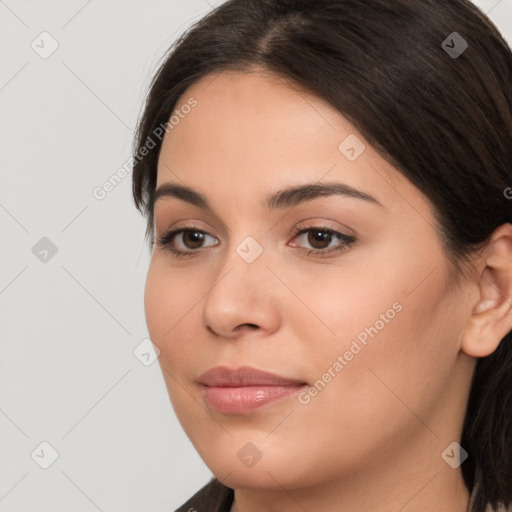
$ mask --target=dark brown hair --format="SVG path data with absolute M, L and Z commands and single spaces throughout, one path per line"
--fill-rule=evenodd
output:
M 493 231 L 503 223 L 512 222 L 512 203 L 505 192 L 512 184 L 512 51 L 496 27 L 470 0 L 228 0 L 189 28 L 170 49 L 153 80 L 139 125 L 134 147 L 137 156 L 157 128 L 168 121 L 178 100 L 188 87 L 206 75 L 229 70 L 246 71 L 256 66 L 283 77 L 329 103 L 351 122 L 382 157 L 394 166 L 429 198 L 434 207 L 439 236 L 457 279 L 465 271 L 472 255 L 485 245 Z M 477 476 L 481 483 L 471 512 L 483 512 L 487 503 L 512 505 L 512 332 L 508 333 L 494 353 L 477 361 L 460 444 L 470 455 L 461 467 L 467 488 L 472 491 Z M 156 182 L 160 142 L 144 158 L 136 158 L 133 168 L 133 194 L 136 207 L 147 216 L 147 236 L 154 242 L 152 200 Z M 459 36 L 469 45 L 461 55 L 450 54 L 447 47 L 461 46 Z M 203 510 L 220 510 L 220 505 L 208 508 L 205 501 Z

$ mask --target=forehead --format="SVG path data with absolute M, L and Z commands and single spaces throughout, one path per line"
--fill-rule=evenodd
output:
M 369 145 L 364 138 L 345 117 L 327 102 L 307 92 L 295 84 L 269 73 L 224 71 L 220 73 L 205 76 L 186 90 L 177 103 L 174 112 L 174 121 L 164 138 L 158 164 L 157 186 L 169 181 L 182 182 L 207 194 L 215 194 L 222 189 L 219 184 L 248 197 L 257 193 L 307 181 L 339 180 L 377 196 L 384 203 L 397 203 L 406 196 L 416 196 L 416 200 L 426 202 L 420 192 Z M 346 157 L 348 146 L 355 148 L 355 159 Z M 193 101 L 195 106 L 191 108 L 185 107 Z
M 265 145 L 257 150 L 264 155 L 268 146 L 273 154 L 282 146 L 283 151 L 294 146 L 306 143 L 308 148 L 314 146 L 322 139 L 326 147 L 355 131 L 349 122 L 327 103 L 301 89 L 296 85 L 272 74 L 255 72 L 247 73 L 232 71 L 224 71 L 218 74 L 206 76 L 186 90 L 176 104 L 174 119 L 179 122 L 173 126 L 164 141 L 166 145 L 178 145 L 185 139 L 194 139 L 201 142 L 201 149 L 212 145 L 220 150 L 226 147 L 235 150 L 234 143 L 243 142 L 246 150 L 264 141 Z M 198 103 L 186 116 L 180 113 L 186 110 L 185 106 L 193 98 Z M 175 114 L 181 114 L 179 121 Z M 337 143 L 334 148 L 337 152 Z

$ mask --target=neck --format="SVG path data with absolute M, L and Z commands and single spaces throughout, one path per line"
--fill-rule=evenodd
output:
M 277 489 L 235 489 L 235 496 L 231 512 L 291 512 L 317 510 L 324 512 L 406 512 L 467 512 L 470 497 L 470 493 L 465 485 L 460 467 L 454 470 L 439 456 L 450 443 L 449 439 L 430 441 L 430 456 L 426 457 L 424 452 L 407 449 L 393 455 L 393 462 L 385 461 L 373 460 L 371 465 L 351 472 L 336 480 L 309 487 L 298 487 L 275 485 Z M 415 453 L 421 456 L 415 459 Z

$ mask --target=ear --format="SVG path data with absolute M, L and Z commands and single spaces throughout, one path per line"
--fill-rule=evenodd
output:
M 461 342 L 463 352 L 474 357 L 483 357 L 487 356 L 495 351 L 504 337 L 512 330 L 512 224 L 506 223 L 495 230 L 484 249 L 480 267 L 482 268 L 477 277 L 478 294 L 477 301 L 472 304 L 473 310 L 468 320 Z

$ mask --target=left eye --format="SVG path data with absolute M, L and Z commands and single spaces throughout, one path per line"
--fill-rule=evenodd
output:
M 308 255 L 313 253 L 322 256 L 347 249 L 355 240 L 355 238 L 325 227 L 311 227 L 298 230 L 295 233 L 294 239 L 304 237 L 306 234 L 306 242 L 312 246 L 312 249 L 300 249 L 306 251 Z M 334 239 L 338 239 L 340 243 L 331 248 L 327 249 L 332 241 Z M 327 241 L 327 247 L 325 244 Z
M 355 241 L 355 238 L 325 227 L 311 227 L 302 229 L 296 229 L 294 235 L 293 239 L 299 239 L 307 235 L 306 241 L 312 248 L 310 249 L 302 247 L 298 249 L 304 251 L 308 254 L 315 253 L 313 254 L 324 255 L 346 249 Z M 177 257 L 181 257 L 192 256 L 201 252 L 203 241 L 211 235 L 205 232 L 192 227 L 185 227 L 165 232 L 162 236 L 157 238 L 156 242 L 158 246 L 168 249 L 171 253 Z M 328 248 L 333 239 L 339 239 L 340 243 L 331 248 Z M 181 239 L 181 243 L 184 248 L 176 248 L 175 243 L 176 238 Z M 214 243 L 209 245 L 213 246 L 218 244 Z M 292 244 L 293 248 L 297 245 Z

